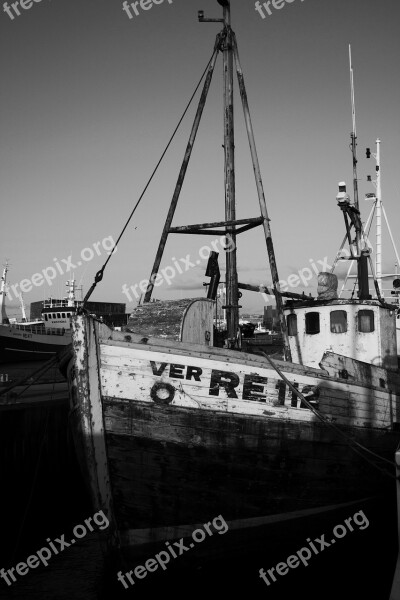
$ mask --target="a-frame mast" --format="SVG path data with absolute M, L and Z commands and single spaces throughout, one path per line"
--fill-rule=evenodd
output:
M 199 22 L 223 22 L 223 29 L 217 36 L 213 55 L 208 71 L 187 147 L 159 245 L 146 292 L 144 302 L 150 301 L 167 239 L 169 233 L 216 235 L 225 235 L 227 241 L 226 264 L 226 290 L 227 342 L 228 347 L 238 347 L 239 338 L 239 299 L 236 251 L 236 235 L 259 225 L 263 224 L 273 285 L 283 338 L 285 359 L 290 360 L 290 351 L 281 293 L 279 289 L 279 278 L 272 241 L 271 233 L 256 150 L 243 76 L 239 61 L 236 39 L 231 27 L 230 0 L 216 0 L 223 8 L 223 19 L 204 18 L 204 11 L 199 11 Z M 212 77 L 217 55 L 220 50 L 223 54 L 224 102 L 225 199 L 225 221 L 219 222 L 172 227 L 172 222 L 206 100 Z M 235 163 L 234 128 L 233 88 L 234 62 L 236 67 L 250 147 L 261 213 L 261 217 L 237 220 L 235 205 Z M 217 230 L 217 228 L 222 226 L 225 230 Z

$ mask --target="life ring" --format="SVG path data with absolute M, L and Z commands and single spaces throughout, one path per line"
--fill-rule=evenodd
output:
M 158 404 L 167 405 L 171 403 L 174 397 L 176 391 L 173 385 L 163 382 L 157 382 L 151 387 L 150 395 L 154 402 Z

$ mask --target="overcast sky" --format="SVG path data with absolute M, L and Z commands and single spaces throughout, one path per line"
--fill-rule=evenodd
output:
M 166 0 L 129 18 L 119 0 L 38 0 L 27 10 L 0 12 L 1 111 L 0 176 L 1 217 L 0 260 L 10 259 L 9 283 L 16 284 L 27 278 L 32 289 L 24 294 L 26 304 L 45 297 L 64 295 L 65 282 L 73 274 L 66 269 L 73 263 L 75 278 L 85 293 L 106 257 L 111 237 L 115 240 L 139 196 L 210 57 L 219 24 L 199 24 L 196 11 L 203 8 L 206 16 L 219 17 L 222 9 L 215 0 Z M 347 44 L 352 44 L 357 120 L 361 209 L 365 221 L 372 206 L 363 200 L 365 193 L 374 190 L 365 177 L 375 172 L 374 160 L 365 160 L 366 145 L 374 151 L 376 137 L 381 138 L 383 200 L 395 238 L 399 245 L 400 217 L 398 168 L 400 155 L 399 0 L 293 0 L 261 18 L 253 0 L 232 0 L 232 25 L 237 35 L 247 88 L 281 280 L 326 258 L 330 265 L 344 235 L 343 219 L 335 201 L 338 181 L 345 180 L 351 190 L 352 164 L 350 151 L 351 111 Z M 110 263 L 91 300 L 126 302 L 128 310 L 135 305 L 122 292 L 122 285 L 133 286 L 149 276 L 196 107 L 196 101 Z M 221 61 L 219 61 L 195 148 L 173 224 L 177 225 L 224 219 Z M 217 238 L 170 235 L 162 265 L 163 269 L 189 254 L 195 266 L 155 290 L 157 299 L 203 295 L 206 261 L 199 258 L 199 249 Z M 258 217 L 259 209 L 239 100 L 236 96 L 237 218 Z M 238 237 L 239 281 L 252 283 L 271 282 L 261 227 Z M 259 294 L 245 293 L 241 304 L 247 309 L 262 311 L 263 299 Z M 384 269 L 393 272 L 395 259 L 389 244 L 384 242 Z M 51 267 L 58 271 L 50 286 L 34 273 L 51 273 Z M 315 279 L 305 291 L 315 291 Z

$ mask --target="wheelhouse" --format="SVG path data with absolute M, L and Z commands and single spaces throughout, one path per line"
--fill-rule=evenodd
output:
M 383 306 L 378 302 L 373 300 L 367 301 L 334 299 L 330 301 L 307 303 L 299 303 L 289 302 L 285 307 L 285 316 L 287 325 L 290 348 L 293 362 L 318 368 L 324 352 L 329 351 L 391 370 L 397 370 L 396 316 L 395 311 Z

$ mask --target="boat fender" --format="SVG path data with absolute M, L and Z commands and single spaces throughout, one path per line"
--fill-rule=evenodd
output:
M 151 387 L 150 395 L 154 402 L 158 404 L 167 405 L 171 403 L 173 399 L 175 394 L 175 390 L 174 386 L 168 383 L 162 382 L 157 382 Z

